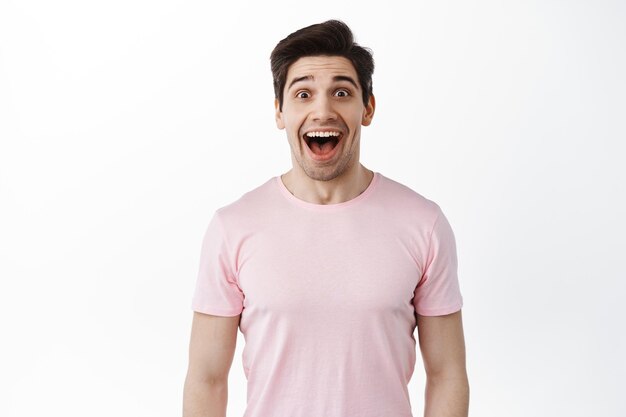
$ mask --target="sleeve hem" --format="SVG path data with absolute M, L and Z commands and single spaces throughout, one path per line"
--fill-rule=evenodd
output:
M 438 316 L 451 314 L 461 310 L 463 305 L 463 301 L 446 307 L 441 308 L 425 309 L 424 308 L 416 309 L 417 314 L 424 316 Z
M 210 308 L 192 305 L 192 310 L 198 312 L 205 314 L 220 316 L 229 317 L 233 317 L 241 314 L 242 310 L 239 311 L 237 310 L 228 309 Z

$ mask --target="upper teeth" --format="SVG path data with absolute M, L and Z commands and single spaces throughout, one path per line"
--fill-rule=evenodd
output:
M 306 136 L 311 137 L 328 137 L 332 136 L 336 137 L 340 135 L 340 132 L 308 132 L 306 135 Z

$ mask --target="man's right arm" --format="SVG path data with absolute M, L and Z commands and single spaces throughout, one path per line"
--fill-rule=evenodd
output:
M 228 395 L 228 376 L 235 351 L 240 315 L 232 317 L 223 317 L 194 312 L 189 349 L 189 361 L 187 373 L 184 385 L 183 400 L 183 417 L 226 417 L 226 411 Z

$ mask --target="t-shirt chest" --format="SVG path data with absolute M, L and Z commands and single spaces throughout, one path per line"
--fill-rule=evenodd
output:
M 238 254 L 239 272 L 239 283 L 245 295 L 244 307 L 275 317 L 298 315 L 305 318 L 309 315 L 317 319 L 326 315 L 331 319 L 341 313 L 365 314 L 371 317 L 404 314 L 410 308 L 414 290 L 421 275 L 419 263 L 411 249 L 411 242 L 404 238 L 402 231 L 385 229 L 373 219 L 365 224 L 352 220 L 350 216 L 343 213 L 316 213 L 300 217 L 298 230 L 282 228 L 280 222 L 270 222 L 243 240 Z

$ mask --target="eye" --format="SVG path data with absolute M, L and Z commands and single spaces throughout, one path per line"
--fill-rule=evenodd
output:
M 296 97 L 299 98 L 309 98 L 310 96 L 308 92 L 304 91 L 300 91 L 296 93 Z
M 350 95 L 350 92 L 346 89 L 340 89 L 335 92 L 336 96 L 341 97 L 346 97 Z

